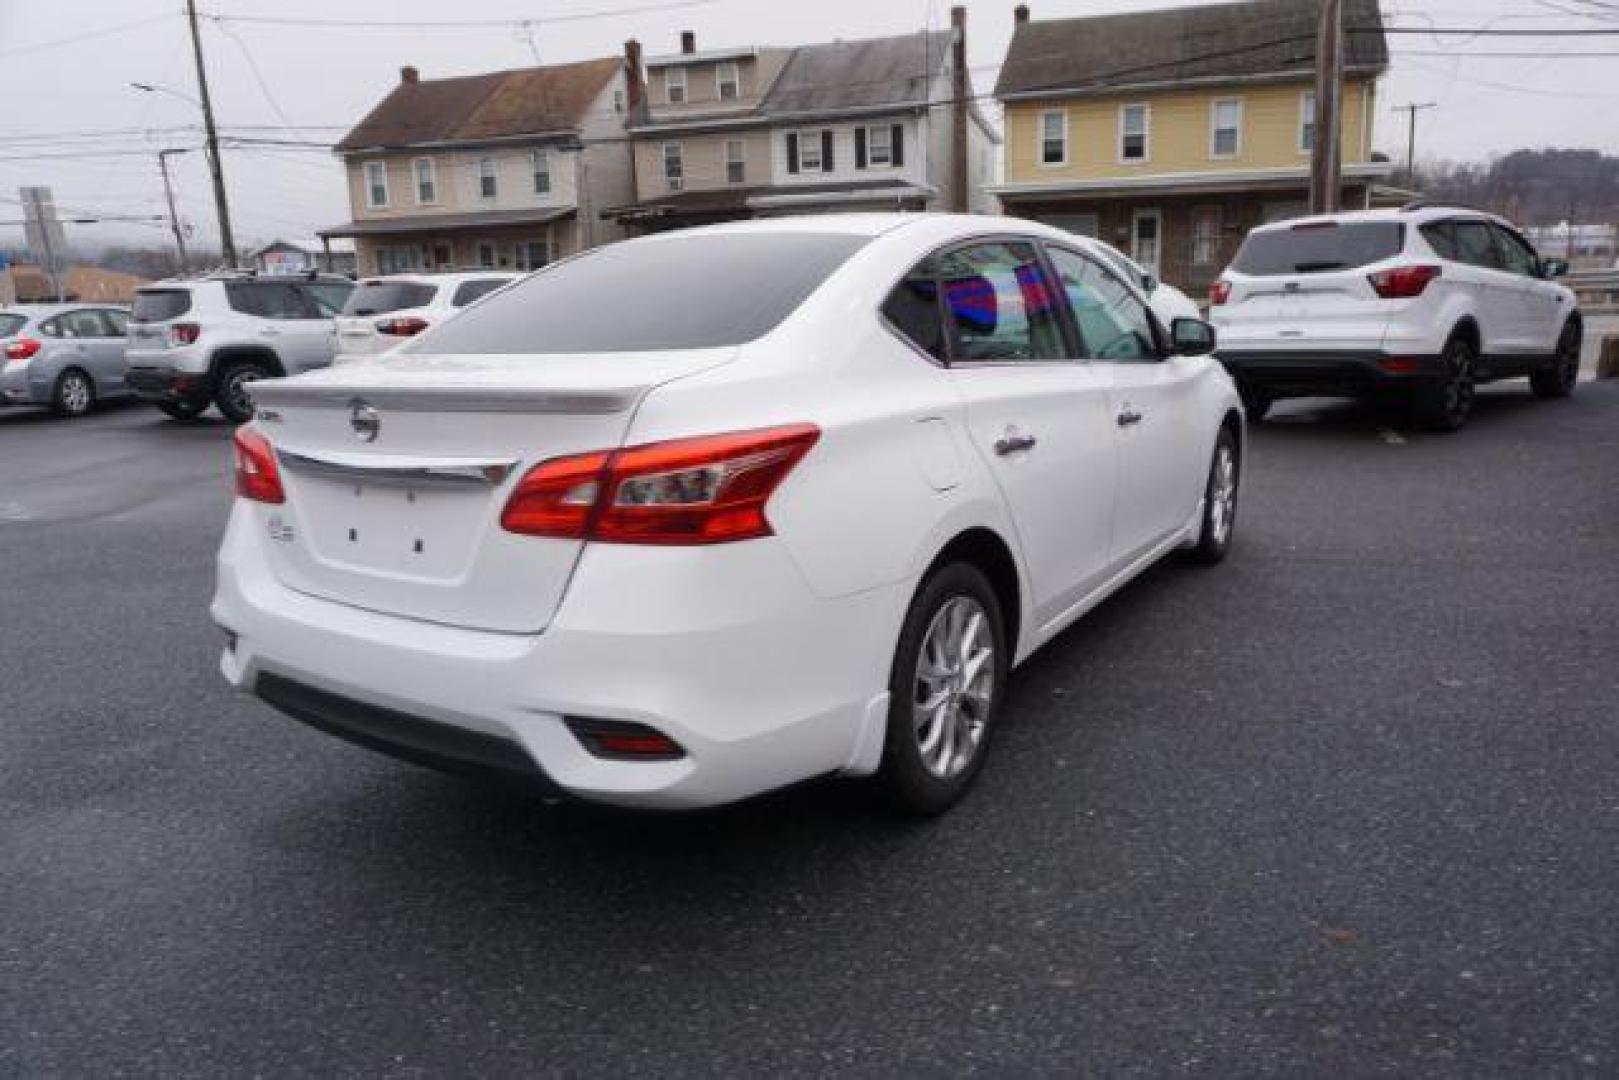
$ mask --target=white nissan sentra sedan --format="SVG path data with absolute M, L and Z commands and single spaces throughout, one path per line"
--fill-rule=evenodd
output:
M 1082 239 L 1026 221 L 935 215 L 854 215 L 760 220 L 638 239 L 586 252 L 500 292 L 376 362 L 252 384 L 258 416 L 235 436 L 237 498 L 220 554 L 213 617 L 228 635 L 221 666 L 230 682 L 312 726 L 409 760 L 506 774 L 598 802 L 667 809 L 721 804 L 818 776 L 874 776 L 902 808 L 930 814 L 954 804 L 977 777 L 999 716 L 1009 670 L 1133 576 L 1177 548 L 1217 562 L 1231 545 L 1244 438 L 1238 395 L 1212 353 L 1213 329 L 1195 319 L 1160 328 L 1134 284 L 1121 281 Z

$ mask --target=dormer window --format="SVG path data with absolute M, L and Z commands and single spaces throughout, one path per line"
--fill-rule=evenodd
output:
M 738 63 L 732 62 L 725 62 L 717 65 L 716 70 L 717 93 L 720 100 L 736 100 L 740 94 L 740 75 Z
M 665 77 L 666 99 L 669 104 L 681 104 L 686 102 L 687 98 L 686 72 L 684 67 L 674 66 L 665 69 Z

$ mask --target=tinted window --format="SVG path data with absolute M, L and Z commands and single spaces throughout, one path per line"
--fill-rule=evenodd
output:
M 241 313 L 269 319 L 297 319 L 309 316 L 304 299 L 289 282 L 245 281 L 226 283 L 225 288 L 230 306 Z
M 941 361 L 947 358 L 946 338 L 941 310 L 938 301 L 937 267 L 933 259 L 929 258 L 914 268 L 894 289 L 884 303 L 882 312 L 894 328 L 923 351 Z
M 100 313 L 108 324 L 108 331 L 111 336 L 122 336 L 126 333 L 129 316 L 126 312 L 115 309 L 103 309 Z
M 107 332 L 99 315 L 93 309 L 65 312 L 57 318 L 60 336 L 79 339 L 84 338 L 93 338 L 106 336 Z
M 186 313 L 191 307 L 191 297 L 188 290 L 142 290 L 135 294 L 132 317 L 137 322 L 156 322 L 170 320 Z
M 1105 360 L 1157 360 L 1158 354 L 1151 318 L 1146 307 L 1129 289 L 1117 275 L 1091 259 L 1061 248 L 1049 248 L 1049 252 L 1060 283 L 1069 301 L 1080 334 L 1084 356 Z
M 1420 226 L 1423 236 L 1438 255 L 1442 258 L 1454 261 L 1458 259 L 1455 234 L 1452 221 L 1439 221 Z
M 1066 359 L 1067 349 L 1061 330 L 1055 289 L 1032 243 L 985 243 L 950 252 L 939 259 L 939 276 L 944 295 L 948 324 L 954 337 L 953 359 L 964 361 L 1006 361 Z
M 1536 276 L 1538 268 L 1538 258 L 1527 245 L 1511 232 L 1499 226 L 1491 226 L 1498 242 L 1504 267 L 1510 272 L 1525 276 Z
M 60 317 L 53 317 L 44 320 L 39 324 L 38 329 L 41 334 L 50 337 L 65 337 L 65 328 Z
M 326 318 L 333 317 L 342 312 L 354 286 L 348 282 L 312 282 L 294 286 L 314 302 L 319 317 Z
M 404 347 L 412 353 L 581 353 L 708 348 L 736 345 L 756 339 L 776 327 L 868 240 L 863 237 L 824 234 L 736 233 L 632 241 L 599 248 L 539 272 L 490 297 Z
M 1454 224 L 1457 254 L 1457 260 L 1475 266 L 1496 269 L 1501 269 L 1500 257 L 1490 227 L 1483 221 L 1459 221 Z
M 372 315 L 425 306 L 431 303 L 438 287 L 431 284 L 391 281 L 361 282 L 349 295 L 341 313 L 347 315 Z
M 499 289 L 509 282 L 504 279 L 480 279 L 462 282 L 457 288 L 452 298 L 452 305 L 457 308 L 465 306 Z
M 1327 272 L 1361 267 L 1397 255 L 1404 247 L 1404 226 L 1400 222 L 1350 222 L 1308 223 L 1286 228 L 1254 232 L 1245 240 L 1232 263 L 1232 269 L 1245 274 L 1260 276 Z
M 26 322 L 26 316 L 8 314 L 0 314 L 0 337 L 9 337 L 15 334 Z

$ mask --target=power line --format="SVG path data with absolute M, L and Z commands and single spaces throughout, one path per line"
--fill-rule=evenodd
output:
M 161 14 L 114 25 L 88 32 L 63 38 L 8 48 L 0 51 L 0 56 L 15 55 L 25 53 L 31 54 L 47 50 L 120 34 L 132 29 L 173 18 L 178 12 L 167 12 Z
M 659 3 L 546 17 L 505 19 L 421 20 L 373 20 L 331 19 L 290 16 L 242 16 L 213 13 L 203 16 L 214 21 L 264 25 L 313 26 L 329 28 L 376 29 L 458 29 L 521 28 L 525 26 L 566 23 L 706 6 L 717 0 L 666 0 Z

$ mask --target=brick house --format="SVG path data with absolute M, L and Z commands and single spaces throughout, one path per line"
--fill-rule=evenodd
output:
M 527 269 L 623 236 L 617 224 L 601 216 L 601 208 L 633 198 L 632 163 L 623 128 L 637 89 L 637 58 L 628 56 L 444 79 L 423 80 L 414 67 L 402 67 L 400 83 L 335 147 L 346 166 L 352 221 L 321 231 L 322 238 L 353 237 L 360 274 L 471 266 Z
M 1314 57 L 1320 0 L 1250 0 L 1246 2 L 1033 22 L 1027 6 L 1017 7 L 1015 32 L 994 94 L 1005 106 L 1005 181 L 992 188 L 1007 214 L 1040 220 L 1110 242 L 1175 285 L 1199 293 L 1218 276 L 1249 229 L 1260 223 L 1302 214 L 1307 205 L 1314 124 Z M 1372 205 L 1376 185 L 1393 170 L 1371 154 L 1378 79 L 1388 68 L 1388 53 L 1377 0 L 1345 0 L 1345 73 L 1342 102 L 1343 205 L 1349 209 Z

